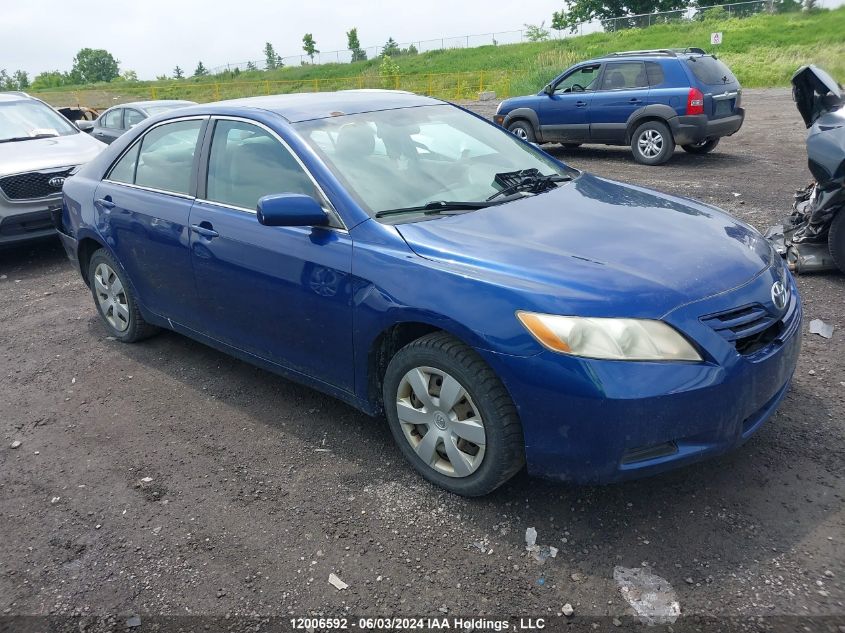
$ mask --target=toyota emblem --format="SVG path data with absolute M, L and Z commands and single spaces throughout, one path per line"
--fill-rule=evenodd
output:
M 789 291 L 782 281 L 776 281 L 771 288 L 771 297 L 775 307 L 779 310 L 783 310 L 786 306 L 789 295 Z

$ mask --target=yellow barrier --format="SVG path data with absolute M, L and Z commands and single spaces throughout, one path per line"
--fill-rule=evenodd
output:
M 488 70 L 456 73 L 432 73 L 383 76 L 375 73 L 350 77 L 301 79 L 297 80 L 215 81 L 175 80 L 150 86 L 134 86 L 125 83 L 106 86 L 101 88 L 66 91 L 44 91 L 31 93 L 55 106 L 80 105 L 97 108 L 106 108 L 115 104 L 152 99 L 183 99 L 202 102 L 253 96 L 305 92 L 329 92 L 338 90 L 371 88 L 404 90 L 447 100 L 475 100 L 480 92 L 494 91 L 499 99 L 510 96 L 511 79 L 516 75 L 510 71 L 492 71 Z

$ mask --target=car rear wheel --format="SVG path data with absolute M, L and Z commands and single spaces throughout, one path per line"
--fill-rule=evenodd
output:
M 512 122 L 508 127 L 509 131 L 519 138 L 528 142 L 536 142 L 536 136 L 532 125 L 528 122 L 523 120 Z
M 123 342 L 134 343 L 155 334 L 159 329 L 147 323 L 141 315 L 127 280 L 109 252 L 101 248 L 92 255 L 89 265 L 88 279 L 97 310 L 111 335 Z
M 648 121 L 638 126 L 631 137 L 631 147 L 634 158 L 638 163 L 649 165 L 658 165 L 664 163 L 670 159 L 674 151 L 675 143 L 668 126 L 659 121 Z
M 720 139 L 717 137 L 715 138 L 705 139 L 697 143 L 683 145 L 682 147 L 685 152 L 693 154 L 705 154 L 711 152 L 719 143 Z
M 452 492 L 466 496 L 479 496 L 489 493 L 510 479 L 524 465 L 524 446 L 521 426 L 516 409 L 501 381 L 473 349 L 445 333 L 434 333 L 407 344 L 390 360 L 384 380 L 383 395 L 387 420 L 395 440 L 404 456 L 424 478 Z
M 834 261 L 841 272 L 845 273 L 845 213 L 841 209 L 834 218 L 831 224 L 828 235 L 828 243 L 831 256 Z

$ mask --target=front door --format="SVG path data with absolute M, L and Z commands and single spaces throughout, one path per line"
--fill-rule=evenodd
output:
M 608 62 L 602 77 L 600 86 L 593 96 L 589 109 L 590 141 L 620 144 L 625 144 L 628 118 L 637 110 L 648 105 L 649 83 L 644 62 L 639 61 Z
M 351 269 L 352 241 L 317 186 L 285 144 L 272 132 L 262 126 L 241 120 L 221 118 L 215 121 L 208 158 L 204 199 L 196 202 L 190 213 L 190 238 L 196 289 L 204 304 L 206 333 L 224 343 L 350 392 L 353 388 L 352 305 Z M 323 227 L 268 227 L 258 223 L 255 206 L 262 196 L 280 193 L 298 193 L 312 196 L 323 204 L 335 226 Z
M 542 101 L 539 114 L 541 135 L 544 141 L 571 142 L 583 142 L 589 138 L 588 110 L 601 68 L 601 64 L 591 64 L 576 68 L 551 84 L 553 92 Z

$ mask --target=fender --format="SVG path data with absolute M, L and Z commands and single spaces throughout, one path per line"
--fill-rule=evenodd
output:
M 533 126 L 537 140 L 542 142 L 542 138 L 539 119 L 536 111 L 527 107 L 520 107 L 510 111 L 505 117 L 503 122 L 503 126 L 506 130 L 511 123 L 516 120 L 523 119 L 529 121 Z
M 670 106 L 663 104 L 650 104 L 636 110 L 631 114 L 626 122 L 626 143 L 630 143 L 633 132 L 641 120 L 648 118 L 656 118 L 665 121 L 668 126 L 673 129 L 673 120 L 677 119 L 678 115 L 676 111 Z

